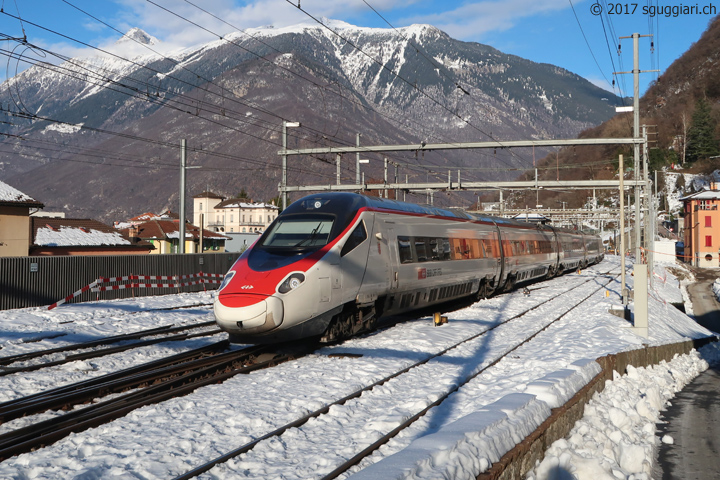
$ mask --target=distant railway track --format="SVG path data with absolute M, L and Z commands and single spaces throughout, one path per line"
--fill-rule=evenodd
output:
M 0 376 L 21 372 L 28 372 L 75 361 L 99 357 L 149 345 L 172 341 L 180 341 L 202 336 L 214 335 L 221 332 L 215 325 L 214 320 L 201 323 L 174 327 L 169 325 L 147 330 L 103 338 L 97 340 L 10 356 L 0 357 Z M 74 351 L 77 353 L 43 361 L 41 357 L 52 357 Z M 131 342 L 120 346 L 104 348 L 97 348 L 122 342 Z M 194 333 L 188 333 L 193 330 L 200 330 Z
M 221 382 L 233 376 L 273 366 L 309 354 L 318 347 L 312 343 L 298 343 L 282 346 L 275 345 L 255 346 L 239 350 L 228 350 L 229 342 L 223 341 L 208 346 L 81 382 L 23 397 L 0 404 L 0 422 L 5 423 L 15 419 L 48 411 L 71 410 L 61 415 L 13 430 L 0 436 L 0 460 L 49 445 L 72 433 L 92 428 L 121 417 L 137 408 L 187 394 L 202 386 Z M 328 412 L 331 406 L 340 405 L 450 351 L 460 345 L 486 334 L 494 328 L 521 317 L 547 303 L 547 300 L 487 330 L 408 367 L 261 437 L 178 478 L 192 478 L 229 459 L 247 452 L 264 440 L 282 435 L 288 429 L 301 426 L 310 419 Z M 105 345 L 164 332 L 200 327 L 209 328 L 213 321 L 191 326 L 164 327 L 58 348 L 64 351 L 71 351 L 79 346 L 87 348 L 90 344 Z M 155 343 L 179 336 L 188 337 L 184 332 L 148 342 Z M 1 358 L 0 362 L 18 361 L 23 355 Z M 119 348 L 135 348 L 146 340 Z M 47 355 L 50 350 L 28 354 L 36 356 Z M 104 354 L 116 347 L 98 350 Z M 104 401 L 98 399 L 110 395 L 115 397 Z M 571 290 L 593 280 L 589 279 Z M 76 406 L 89 403 L 86 407 L 80 408 Z M 422 416 L 427 409 L 415 417 Z
M 465 339 L 445 349 L 362 388 L 338 400 L 331 402 L 316 410 L 304 416 L 286 424 L 251 441 L 184 474 L 177 477 L 173 480 L 186 480 L 196 477 L 229 460 L 249 452 L 260 443 L 280 436 L 290 429 L 300 427 L 311 419 L 316 418 L 328 413 L 333 406 L 342 405 L 404 374 L 433 360 L 443 356 L 462 345 L 484 336 L 499 327 L 522 318 L 526 315 L 556 299 L 552 298 L 538 304 L 479 333 Z M 452 394 L 476 377 L 487 370 L 530 341 L 543 331 L 570 313 L 599 290 L 606 287 L 614 277 L 610 277 L 607 281 L 595 288 L 578 303 L 557 316 L 541 328 L 534 332 L 529 332 L 523 341 L 506 350 L 503 354 L 495 358 L 481 369 L 472 375 L 450 388 L 436 400 L 404 421 L 402 423 L 348 460 L 335 468 L 332 472 L 322 477 L 323 480 L 334 479 L 345 472 L 375 451 L 428 412 L 432 408 L 439 405 Z M 598 278 L 593 277 L 567 291 L 572 291 Z M 606 276 L 611 272 L 606 272 L 597 276 Z
M 55 442 L 73 432 L 78 432 L 94 427 L 123 416 L 137 408 L 187 394 L 199 387 L 219 382 L 238 374 L 246 373 L 278 364 L 308 353 L 313 347 L 277 354 L 277 346 L 254 346 L 239 350 L 228 350 L 229 345 L 226 340 L 215 344 L 85 381 L 13 400 L 0 404 L 0 418 L 2 422 L 50 410 L 69 409 L 76 405 L 91 402 L 100 397 L 126 392 L 113 398 L 78 409 L 74 409 L 62 415 L 14 430 L 0 436 L 0 461 L 21 453 L 28 452 Z

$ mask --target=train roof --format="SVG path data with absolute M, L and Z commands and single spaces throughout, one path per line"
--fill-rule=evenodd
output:
M 347 192 L 330 192 L 326 193 L 320 193 L 304 197 L 298 201 L 306 199 L 315 198 L 332 199 L 350 205 L 354 204 L 360 208 L 365 207 L 375 209 L 396 211 L 424 215 L 492 223 L 502 226 L 502 225 L 526 228 L 551 229 L 549 227 L 505 218 L 486 215 L 473 214 L 460 209 L 449 209 L 426 205 L 421 205 L 394 200 L 368 196 Z

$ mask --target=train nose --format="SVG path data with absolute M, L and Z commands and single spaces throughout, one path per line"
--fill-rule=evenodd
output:
M 269 331 L 281 325 L 284 314 L 284 306 L 281 299 L 269 296 L 241 294 L 219 294 L 214 301 L 214 312 L 217 324 L 224 330 L 233 334 L 255 334 Z

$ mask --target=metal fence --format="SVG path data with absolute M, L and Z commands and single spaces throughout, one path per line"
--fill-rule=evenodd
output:
M 205 253 L 201 254 L 134 255 L 84 256 L 13 257 L 0 257 L 0 310 L 49 305 L 81 289 L 100 277 L 114 277 L 131 275 L 178 276 L 204 273 L 225 274 L 241 253 Z M 217 284 L 200 284 L 177 288 L 141 288 L 106 291 L 95 293 L 88 291 L 80 294 L 73 302 L 95 300 L 99 294 L 101 299 L 127 298 L 134 296 L 148 296 L 182 292 L 194 292 L 217 288 Z

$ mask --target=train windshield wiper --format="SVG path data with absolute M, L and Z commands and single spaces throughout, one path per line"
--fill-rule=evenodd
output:
M 294 247 L 299 247 L 308 242 L 308 246 L 309 246 L 311 242 L 316 239 L 323 224 L 321 220 L 316 227 L 310 232 L 309 236 L 294 245 Z

